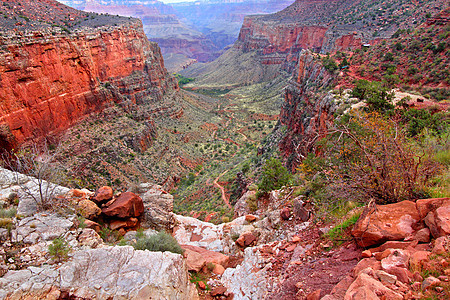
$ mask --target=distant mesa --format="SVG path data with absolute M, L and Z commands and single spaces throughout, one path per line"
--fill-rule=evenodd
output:
M 168 5 L 158 1 L 127 1 L 121 0 L 111 1 L 80 1 L 66 0 L 61 2 L 81 10 L 105 14 L 129 16 L 141 19 L 146 34 L 151 41 L 157 42 L 166 61 L 166 66 L 170 72 L 177 72 L 187 65 L 197 62 L 209 62 L 214 60 L 222 53 L 224 48 L 234 43 L 237 39 L 244 17 L 250 14 L 272 13 L 280 10 L 293 3 L 293 0 L 273 1 L 251 1 L 247 0 L 239 1 L 201 1 L 200 5 L 196 2 L 175 3 Z

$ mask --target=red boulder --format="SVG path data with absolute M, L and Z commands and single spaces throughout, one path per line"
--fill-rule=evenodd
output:
M 106 216 L 123 218 L 136 217 L 140 216 L 144 212 L 144 207 L 142 199 L 137 195 L 131 192 L 124 192 L 109 205 L 109 206 L 102 209 L 102 213 L 106 215 Z
M 290 216 L 291 216 L 291 212 L 289 208 L 286 207 L 282 209 L 280 213 L 281 218 L 286 221 L 289 220 Z
M 253 244 L 257 239 L 257 238 L 253 233 L 249 232 L 244 232 L 246 233 L 242 233 L 238 239 L 236 240 L 236 244 L 242 247 L 247 247 Z
M 416 231 L 414 229 L 421 220 L 415 203 L 410 201 L 402 201 L 402 202 L 386 205 L 378 205 L 375 207 L 366 208 L 352 230 L 352 234 L 355 238 L 359 246 L 366 247 L 381 244 L 387 241 L 397 241 L 402 240 L 411 235 Z
M 92 198 L 92 200 L 98 203 L 107 201 L 113 198 L 113 192 L 112 188 L 108 186 L 103 186 L 105 187 L 102 187 L 97 190 Z

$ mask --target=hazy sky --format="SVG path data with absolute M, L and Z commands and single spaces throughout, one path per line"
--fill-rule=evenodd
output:
M 185 2 L 193 2 L 198 0 L 158 0 L 165 3 L 170 3 Z

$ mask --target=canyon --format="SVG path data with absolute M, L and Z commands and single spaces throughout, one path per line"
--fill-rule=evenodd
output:
M 157 42 L 161 49 L 168 69 L 172 72 L 177 72 L 195 62 L 209 62 L 217 58 L 227 46 L 232 45 L 236 40 L 245 15 L 254 14 L 273 13 L 284 8 L 293 2 L 292 0 L 286 1 L 250 1 L 237 2 L 201 1 L 201 10 L 196 2 L 190 2 L 166 4 L 158 1 L 60 1 L 63 3 L 81 10 L 92 12 L 135 17 L 142 20 L 145 32 L 151 41 Z
M 394 75 L 406 77 L 412 66 L 408 59 L 438 68 L 448 62 L 448 8 L 439 0 L 425 2 L 337 0 L 299 0 L 278 13 L 245 17 L 237 42 L 213 62 L 193 64 L 180 73 L 195 80 L 177 75 L 180 83 L 168 72 L 159 46 L 145 37 L 146 24 L 137 19 L 79 11 L 52 0 L 12 1 L 1 3 L 0 66 L 0 147 L 18 159 L 35 154 L 37 164 L 53 159 L 47 167 L 60 179 L 52 183 L 27 175 L 0 168 L 0 299 L 97 299 L 110 298 L 145 299 L 154 297 L 168 299 L 383 299 L 448 298 L 450 235 L 448 180 L 448 142 L 443 141 L 448 127 L 448 81 L 433 69 L 416 83 L 439 91 L 426 96 L 416 90 L 406 93 L 409 78 L 387 81 Z M 324 156 L 325 144 L 317 144 L 344 119 L 352 108 L 355 114 L 386 115 L 373 121 L 389 141 L 405 143 L 405 151 L 385 151 L 385 158 L 395 152 L 411 154 L 404 168 L 424 159 L 414 187 L 420 189 L 409 198 L 388 199 L 362 193 L 348 193 L 344 182 L 352 173 L 338 173 L 347 161 L 333 161 Z M 369 110 L 375 105 L 357 94 L 365 78 L 384 80 L 382 84 L 368 82 L 384 93 L 391 92 L 404 113 L 429 114 L 426 139 L 433 147 L 406 144 L 417 137 L 406 136 L 412 123 L 386 123 L 389 112 Z M 183 27 L 170 8 L 152 0 L 161 12 L 141 5 L 141 1 L 101 1 L 112 10 L 118 8 L 154 16 L 155 31 L 167 21 L 177 28 Z M 368 172 L 382 170 L 392 172 L 386 165 L 363 168 Z M 33 144 L 43 145 L 49 152 L 31 153 Z M 420 177 L 430 175 L 434 181 L 419 185 Z M 361 70 L 364 64 L 372 71 L 365 77 Z M 363 154 L 351 162 L 359 164 L 365 160 Z M 177 44 L 173 48 L 190 48 L 189 44 Z M 221 6 L 220 1 L 208 1 L 209 5 Z M 418 152 L 428 153 L 430 157 L 414 156 Z M 341 146 L 339 136 L 331 148 Z M 368 136 L 364 132 L 357 141 L 363 141 Z M 394 176 L 396 183 L 407 179 Z M 51 187 L 51 195 L 41 193 Z M 86 3 L 75 0 L 70 5 Z
M 415 24 L 424 22 L 426 13 L 436 14 L 446 7 L 444 1 L 439 0 L 420 3 L 405 3 L 401 1 L 390 3 L 359 1 L 340 0 L 336 1 L 319 1 L 297 0 L 291 5 L 276 13 L 265 15 L 257 15 L 245 17 L 238 39 L 231 49 L 227 50 L 219 59 L 211 63 L 194 65 L 180 73 L 186 76 L 191 76 L 197 79 L 197 86 L 207 86 L 213 84 L 217 86 L 231 86 L 252 84 L 256 82 L 263 82 L 273 79 L 282 71 L 292 74 L 297 62 L 298 55 L 302 49 L 310 49 L 314 52 L 324 54 L 335 51 L 345 51 L 359 49 L 364 45 L 375 45 L 385 39 L 390 37 L 399 29 L 411 28 Z M 241 67 L 242 60 L 249 61 L 248 65 L 255 65 L 255 70 L 248 71 Z M 247 75 L 237 76 L 233 74 L 243 72 Z

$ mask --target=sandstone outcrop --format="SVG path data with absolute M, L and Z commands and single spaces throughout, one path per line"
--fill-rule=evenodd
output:
M 436 199 L 422 199 L 415 202 L 407 201 L 386 205 L 375 205 L 366 208 L 352 230 L 352 234 L 361 247 L 367 247 L 383 243 L 387 241 L 414 241 L 424 243 L 430 242 L 430 233 L 435 238 L 449 235 L 450 222 L 449 215 L 450 215 L 449 208 L 450 206 L 448 198 L 438 198 Z M 397 246 L 401 243 L 397 243 Z
M 189 58 L 193 58 L 201 62 L 209 61 L 217 57 L 215 54 L 219 49 L 207 38 L 202 33 L 180 21 L 172 7 L 159 2 L 153 3 L 146 2 L 146 5 L 130 5 L 130 3 L 120 3 L 120 1 L 113 3 L 96 3 L 89 2 L 82 4 L 80 2 L 69 4 L 85 11 L 100 13 L 107 13 L 113 15 L 119 14 L 122 16 L 132 17 L 141 19 L 145 33 L 150 40 L 158 44 L 164 56 L 168 54 L 179 54 L 185 57 L 185 62 Z
M 385 22 L 385 24 L 364 21 L 365 15 L 370 9 L 379 11 L 385 18 L 390 19 L 390 13 L 380 7 L 374 6 L 368 7 L 356 0 L 317 1 L 311 0 L 297 0 L 293 4 L 281 11 L 274 14 L 247 16 L 244 21 L 235 47 L 246 51 L 258 51 L 260 64 L 279 64 L 288 70 L 293 66 L 292 62 L 296 62 L 298 53 L 303 49 L 310 49 L 316 52 L 324 53 L 359 48 L 364 44 L 375 44 L 382 38 L 389 38 L 397 29 L 399 19 L 395 22 Z M 400 21 L 406 26 L 411 26 L 416 19 L 403 13 Z M 442 1 L 434 1 L 434 5 L 430 5 L 429 9 L 444 8 Z M 412 9 L 398 2 L 397 10 Z M 356 14 L 359 16 L 358 20 L 349 23 L 348 19 L 354 19 Z M 423 8 L 418 5 L 413 8 L 419 11 Z
M 256 242 L 257 241 L 257 237 L 251 232 L 245 232 L 240 235 L 240 237 L 236 240 L 236 244 L 243 248 L 246 247 L 250 246 Z
M 450 203 L 450 198 L 431 198 L 427 199 L 420 199 L 416 201 L 417 210 L 418 210 L 421 219 L 424 219 L 429 213 L 434 211 L 438 208 L 442 206 L 449 205 Z
M 248 191 L 241 197 L 240 197 L 234 206 L 234 215 L 235 217 L 239 217 L 244 216 L 250 213 L 251 211 L 249 207 L 247 202 L 250 196 L 251 197 L 255 197 L 256 191 Z
M 208 264 L 220 265 L 221 267 L 226 266 L 229 260 L 229 257 L 225 255 L 218 252 L 210 251 L 203 248 L 190 245 L 180 245 L 185 250 L 184 255 L 186 257 L 186 261 L 188 269 L 196 272 L 200 272 L 204 267 L 208 267 Z
M 176 225 L 173 230 L 173 235 L 179 244 L 201 247 L 212 251 L 221 252 L 227 255 L 233 255 L 242 256 L 243 247 L 256 246 L 281 240 L 294 237 L 296 233 L 303 230 L 309 226 L 310 222 L 300 222 L 294 226 L 285 223 L 280 216 L 280 209 L 274 209 L 273 211 L 269 211 L 266 215 L 255 218 L 257 216 L 241 216 L 228 223 L 224 223 L 217 225 L 186 216 L 174 215 Z
M 111 187 L 107 186 L 103 186 L 97 190 L 92 198 L 92 200 L 96 202 L 96 203 L 100 203 L 102 202 L 111 200 L 113 197 L 113 191 Z
M 80 213 L 84 218 L 92 220 L 93 219 L 97 219 L 95 218 L 99 217 L 102 212 L 102 211 L 93 201 L 87 200 L 80 200 L 82 201 L 78 202 L 77 206 L 80 211 Z
M 92 229 L 86 228 L 82 229 L 77 227 L 78 221 L 75 215 L 62 216 L 50 211 L 46 211 L 20 220 L 14 219 L 15 225 L 11 231 L 11 236 L 7 241 L 2 240 L 0 251 L 0 299 L 48 299 L 71 298 L 94 299 L 118 298 L 131 299 L 148 299 L 153 296 L 159 299 L 199 299 L 194 285 L 190 281 L 185 259 L 181 255 L 168 252 L 164 253 L 134 250 L 131 246 L 116 247 L 106 246 L 100 236 Z M 57 263 L 52 257 L 49 246 L 55 238 L 60 238 L 67 243 L 69 254 L 65 262 Z M 5 254 L 9 253 L 10 249 L 14 249 L 7 260 Z
M 406 201 L 398 203 L 367 208 L 361 216 L 354 229 L 352 234 L 364 232 L 356 242 L 362 246 L 372 246 L 376 244 L 384 243 L 378 247 L 365 250 L 362 254 L 363 258 L 353 270 L 350 277 L 350 282 L 344 281 L 338 284 L 330 295 L 326 295 L 323 299 L 341 299 L 334 294 L 345 295 L 344 299 L 392 299 L 421 298 L 437 292 L 440 297 L 447 297 L 444 287 L 448 284 L 450 271 L 448 271 L 449 259 L 445 255 L 450 249 L 449 235 L 445 234 L 429 244 L 429 235 L 436 223 L 430 224 L 428 219 L 440 211 L 444 211 L 443 216 L 449 215 L 445 212 L 449 198 L 440 199 L 421 199 L 416 202 Z M 418 239 L 419 232 L 424 232 L 425 228 L 428 232 L 428 240 Z M 441 276 L 428 276 L 427 272 L 431 271 Z M 425 226 L 429 226 L 430 230 Z
M 144 208 L 143 219 L 143 226 L 148 227 L 159 230 L 171 230 L 175 224 L 175 220 L 173 216 L 173 196 L 165 191 L 163 187 L 158 185 L 145 184 L 141 185 L 141 189 L 143 189 L 140 194 L 143 201 Z
M 59 217 L 55 214 L 48 215 L 44 213 L 40 213 L 23 219 L 18 221 L 17 227 L 13 234 L 13 239 L 18 242 L 22 242 L 26 243 L 35 244 L 42 241 L 51 241 L 56 238 L 66 235 L 70 230 L 74 224 L 75 216 L 65 217 Z
M 227 241 L 223 232 L 223 224 L 217 225 L 211 224 L 213 223 L 204 222 L 194 218 L 177 215 L 175 217 L 177 224 L 173 231 L 173 235 L 179 244 L 196 246 L 205 248 L 205 249 L 218 252 L 222 252 L 226 254 L 231 254 L 232 250 L 231 244 L 235 244 L 231 241 Z
M 127 101 L 134 103 L 160 102 L 164 94 L 173 92 L 178 89 L 177 83 L 166 71 L 159 47 L 147 40 L 139 20 L 122 18 L 116 19 L 111 16 L 109 21 L 92 27 L 91 21 L 80 18 L 80 23 L 69 30 L 61 30 L 60 26 L 52 27 L 48 24 L 37 31 L 33 31 L 31 25 L 23 32 L 6 31 L 4 27 L 0 44 L 0 73 L 1 77 L 0 100 L 3 104 L 0 114 L 0 125 L 15 138 L 15 144 L 31 139 L 63 131 L 86 115 L 94 112 L 98 112 L 110 105 Z M 49 17 L 45 8 L 35 12 L 32 19 L 40 26 L 44 26 L 42 20 Z M 0 144 L 11 145 L 11 139 L 2 134 Z M 54 1 L 45 1 L 57 8 L 65 9 L 65 6 Z M 39 4 L 43 1 L 32 1 Z M 104 19 L 109 17 L 99 16 Z M 74 14 L 78 11 L 72 10 Z
M 435 199 L 422 199 L 417 201 L 417 208 L 421 217 L 430 230 L 434 238 L 445 236 L 450 234 L 450 198 L 439 198 Z
M 223 285 L 228 288 L 228 291 L 233 293 L 235 298 L 233 299 L 264 299 L 270 289 L 274 287 L 275 283 L 271 277 L 267 274 L 268 270 L 273 266 L 268 259 L 262 256 L 258 248 L 246 248 L 244 255 L 244 259 L 242 263 L 235 268 L 230 268 L 226 269 L 221 279 Z

